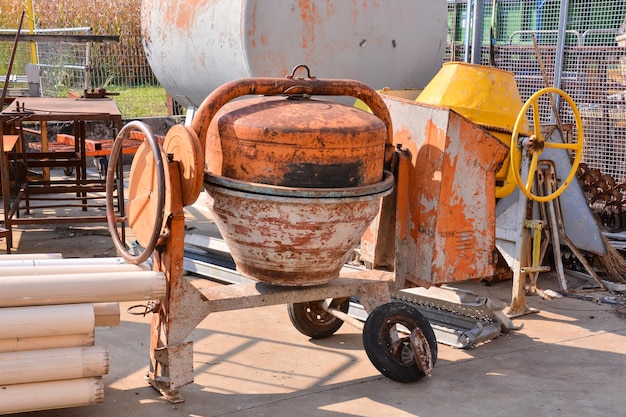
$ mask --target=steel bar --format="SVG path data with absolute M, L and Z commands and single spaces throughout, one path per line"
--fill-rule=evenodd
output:
M 0 111 L 4 109 L 5 102 L 13 65 L 14 62 L 21 30 L 24 18 L 25 12 L 23 11 L 19 22 L 18 29 L 17 33 L 13 36 L 14 42 L 5 80 L 0 101 Z
M 20 34 L 19 37 L 20 37 L 19 41 L 38 42 L 68 42 L 73 43 L 96 42 L 119 42 L 119 35 L 82 35 L 48 34 L 36 34 Z M 7 41 L 16 37 L 15 35 L 9 34 L 0 34 L 0 41 Z

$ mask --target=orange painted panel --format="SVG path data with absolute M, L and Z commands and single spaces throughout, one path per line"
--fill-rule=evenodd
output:
M 495 175 L 508 154 L 508 147 L 485 130 L 447 108 L 427 105 L 382 94 L 389 109 L 394 127 L 394 144 L 400 144 L 410 155 L 408 174 L 401 175 L 397 182 L 396 261 L 395 266 L 397 282 L 406 282 L 405 286 L 425 286 L 493 276 L 495 259 Z

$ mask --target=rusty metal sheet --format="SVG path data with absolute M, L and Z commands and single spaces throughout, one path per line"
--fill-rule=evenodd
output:
M 79 100 L 72 98 L 56 97 L 19 97 L 19 99 L 12 102 L 7 108 L 2 111 L 3 115 L 13 116 L 17 116 L 22 113 L 33 120 L 40 121 L 69 121 L 73 122 L 78 121 L 94 121 L 98 120 L 111 121 L 121 121 L 122 117 L 121 112 L 114 100 Z
M 397 281 L 407 280 L 414 285 L 428 286 L 435 284 L 486 277 L 493 275 L 495 260 L 495 174 L 508 154 L 508 147 L 486 131 L 449 109 L 427 105 L 382 94 L 390 111 L 394 127 L 394 144 L 401 145 L 409 151 L 411 159 L 407 178 L 398 178 L 396 261 Z

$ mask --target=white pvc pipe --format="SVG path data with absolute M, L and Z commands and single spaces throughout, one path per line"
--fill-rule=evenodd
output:
M 38 337 L 22 337 L 16 338 L 0 339 L 0 352 L 11 352 L 35 350 L 46 349 L 53 349 L 69 347 L 86 346 L 92 346 L 95 342 L 93 329 L 91 333 Z
M 88 346 L 86 347 L 74 347 L 55 349 L 47 349 L 31 351 L 9 352 L 0 353 L 0 382 L 3 386 L 8 385 L 92 377 L 102 376 L 108 373 L 109 367 L 108 353 L 103 346 Z
M 142 266 L 127 263 L 85 264 L 76 264 L 72 263 L 73 259 L 64 259 L 65 263 L 60 264 L 44 265 L 39 264 L 37 265 L 7 266 L 0 263 L 0 276 L 14 276 L 37 275 L 75 274 L 101 273 L 108 272 L 112 273 L 125 272 L 145 271 L 150 269 Z
M 66 275 L 48 275 L 9 277 L 0 277 L 0 307 L 10 307 L 38 305 L 85 303 L 116 302 L 160 299 L 165 295 L 166 285 L 164 273 L 152 271 L 142 271 L 140 272 L 98 273 L 83 275 L 78 274 Z
M 44 259 L 62 259 L 62 253 L 48 253 L 46 254 L 0 254 L 0 262 L 11 262 L 24 260 L 29 261 L 27 260 Z
M 115 302 L 111 302 L 109 303 L 99 303 L 93 304 L 93 308 L 95 316 L 95 326 L 118 326 L 120 323 L 120 308 L 119 303 Z
M 3 386 L 0 390 L 0 414 L 6 414 L 82 406 L 104 402 L 104 385 L 101 377 L 93 378 L 76 379 Z
M 34 255 L 5 255 L 5 258 L 0 258 L 0 267 L 19 266 L 40 266 L 71 265 L 129 265 L 124 259 L 119 257 L 99 258 L 72 258 L 50 257 L 42 257 L 30 258 Z M 142 264 L 137 266 L 143 270 L 148 270 L 151 268 L 146 264 Z M 9 275 L 4 273 L 1 275 Z
M 54 336 L 72 334 L 83 334 L 92 332 L 95 325 L 94 307 L 90 304 L 76 304 L 70 305 L 30 306 L 24 307 L 0 308 L 0 338 L 4 339 L 33 337 Z

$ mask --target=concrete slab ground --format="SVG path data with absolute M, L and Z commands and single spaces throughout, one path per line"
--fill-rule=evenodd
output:
M 570 298 L 547 301 L 535 296 L 527 299 L 529 305 L 540 312 L 515 319 L 524 327 L 470 349 L 456 349 L 439 344 L 439 357 L 432 377 L 410 384 L 397 383 L 382 376 L 369 361 L 363 349 L 360 331 L 346 324 L 332 337 L 321 340 L 311 340 L 297 332 L 290 322 L 285 305 L 210 314 L 193 332 L 195 382 L 181 389 L 185 402 L 172 405 L 144 381 L 149 359 L 150 317 L 129 315 L 126 309 L 136 303 L 122 303 L 121 325 L 96 329 L 96 344 L 108 347 L 111 371 L 105 377 L 105 398 L 102 404 L 74 408 L 24 413 L 19 415 L 42 417 L 228 416 L 233 417 L 288 416 L 352 417 L 371 416 L 418 416 L 422 417 L 481 416 L 626 416 L 624 393 L 626 381 L 626 319 L 618 314 L 614 306 Z M 14 253 L 61 252 L 66 257 L 95 257 L 116 255 L 106 225 L 76 227 L 24 228 L 17 229 Z M 506 281 L 489 286 L 476 282 L 461 283 L 457 286 L 509 302 L 512 282 Z M 188 226 L 197 232 L 212 225 L 199 203 L 187 209 Z M 556 289 L 559 285 L 555 277 L 545 273 L 539 280 L 540 287 Z M 196 277 L 189 277 L 203 285 L 222 285 Z

